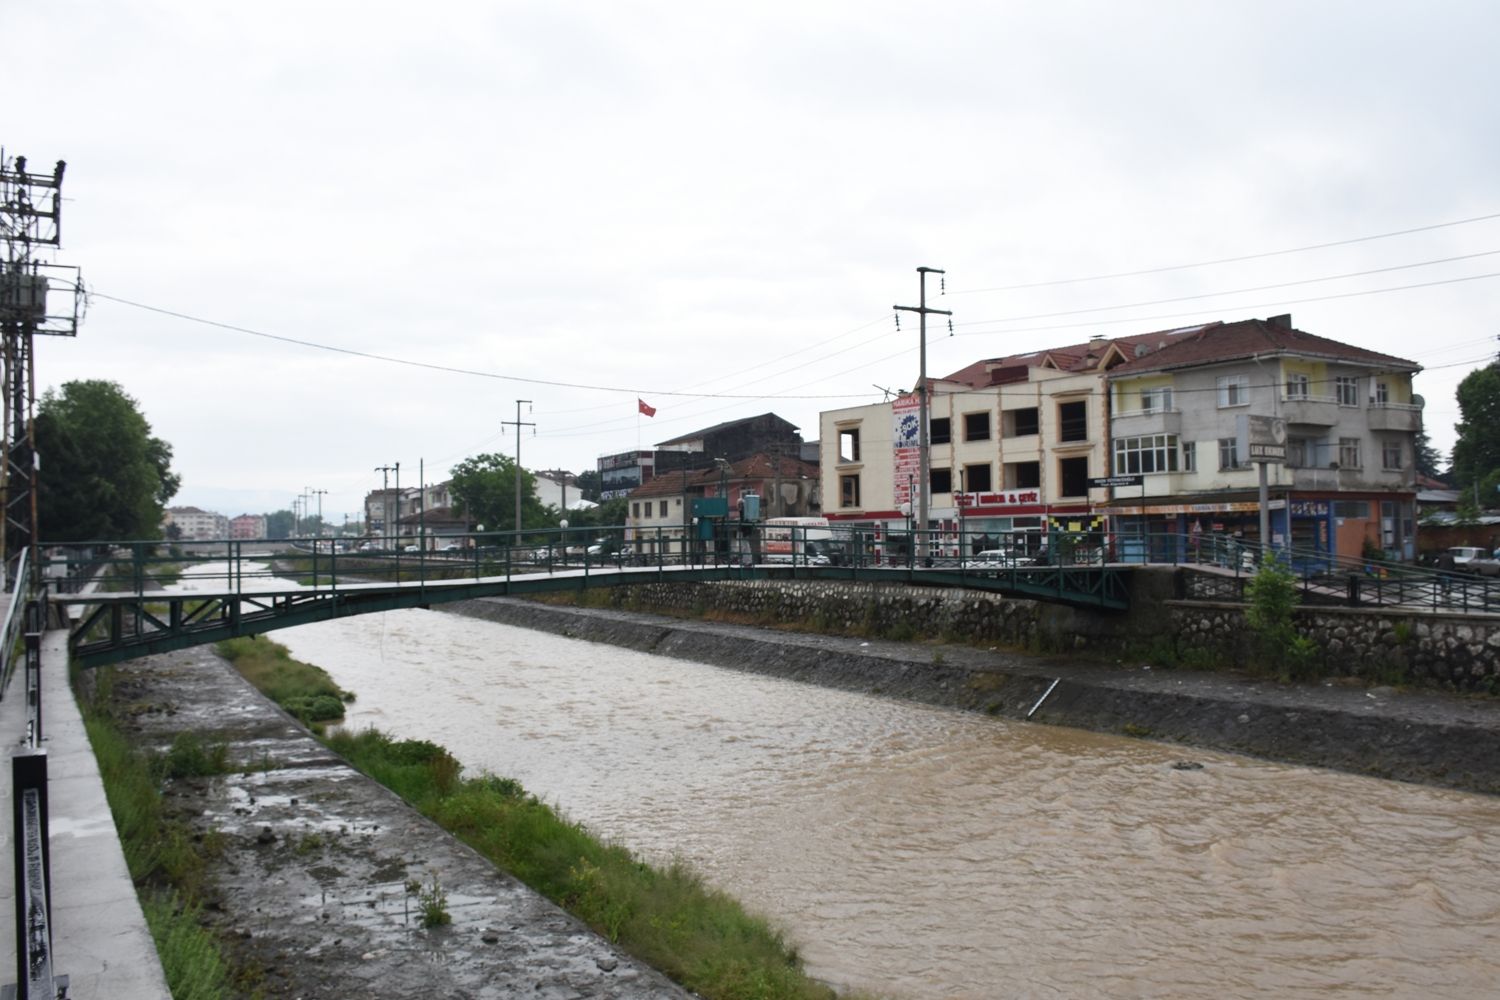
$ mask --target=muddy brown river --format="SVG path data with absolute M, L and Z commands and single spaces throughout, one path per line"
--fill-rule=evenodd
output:
M 430 611 L 411 609 L 277 631 L 273 637 L 359 695 L 348 722 L 446 745 L 471 770 L 511 776 L 579 822 L 653 860 L 680 859 L 784 929 L 817 978 L 893 998 L 1100 997 L 1243 998 L 1500 997 L 1500 799 L 1058 728 L 1037 726 L 809 686 Z
M 819 979 L 892 997 L 1480 997 L 1500 992 L 1500 800 L 1064 729 L 1028 725 L 802 685 L 417 609 L 284 630 L 274 636 L 359 694 L 348 721 L 446 745 L 472 770 L 513 776 L 574 819 L 652 859 L 678 858 L 784 928 Z M 1185 757 L 1204 766 L 1194 771 L 1174 768 Z

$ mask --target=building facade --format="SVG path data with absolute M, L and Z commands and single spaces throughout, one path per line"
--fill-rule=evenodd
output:
M 1304 553 L 1359 558 L 1378 552 L 1385 558 L 1409 560 L 1415 557 L 1416 439 L 1422 428 L 1422 404 L 1411 388 L 1418 364 L 1296 330 L 1288 315 L 1207 326 L 1167 347 L 1116 367 L 1107 374 L 1111 412 L 1111 474 L 1140 476 L 1141 486 L 1116 489 L 1103 510 L 1127 548 L 1141 549 L 1147 536 L 1188 538 L 1203 533 L 1228 534 L 1259 545 L 1258 471 L 1240 441 L 1242 416 L 1268 417 L 1284 440 L 1284 461 L 1267 462 L 1271 544 Z
M 243 514 L 229 520 L 229 537 L 238 540 L 257 540 L 266 538 L 266 519 L 264 515 Z
M 175 532 L 177 539 L 198 541 L 226 539 L 229 535 L 229 519 L 223 515 L 190 506 L 169 507 L 164 513 L 163 530 L 169 539 Z

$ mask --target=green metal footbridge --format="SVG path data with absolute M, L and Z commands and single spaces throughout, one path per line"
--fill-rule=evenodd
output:
M 571 553 L 561 547 L 461 545 L 449 551 L 367 553 L 342 551 L 327 539 L 271 550 L 262 542 L 165 543 L 161 542 L 101 543 L 54 555 L 45 573 L 53 580 L 49 600 L 71 620 L 70 641 L 74 662 L 84 669 L 215 641 L 347 616 L 495 596 L 519 596 L 645 584 L 764 580 L 820 580 L 966 588 L 1102 610 L 1121 611 L 1128 607 L 1126 577 L 1131 567 L 1093 563 L 1050 565 L 1015 559 L 1002 564 L 953 558 L 891 564 L 872 557 L 842 560 L 840 566 L 809 557 L 774 564 L 713 553 L 671 559 L 664 554 L 647 564 L 618 551 L 607 554 Z

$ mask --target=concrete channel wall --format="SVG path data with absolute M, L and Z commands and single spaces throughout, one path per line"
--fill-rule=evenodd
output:
M 1142 569 L 1132 574 L 1132 610 L 1127 613 L 1090 610 L 1005 597 L 985 591 L 822 581 L 738 581 L 707 583 L 656 583 L 616 588 L 606 593 L 609 607 L 692 616 L 713 613 L 805 624 L 821 630 L 864 630 L 887 637 L 938 636 L 1038 651 L 1079 652 L 1108 657 L 1155 654 L 1162 658 L 1247 665 L 1255 651 L 1242 604 L 1176 600 L 1178 568 Z M 1299 631 L 1315 642 L 1315 656 L 1330 673 L 1372 680 L 1407 680 L 1442 688 L 1500 693 L 1500 615 L 1309 606 L 1295 612 Z

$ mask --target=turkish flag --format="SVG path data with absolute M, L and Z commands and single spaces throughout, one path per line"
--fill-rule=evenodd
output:
M 656 412 L 656 408 L 648 405 L 642 400 L 638 398 L 638 407 L 639 413 L 643 414 L 648 417 L 654 417 Z

